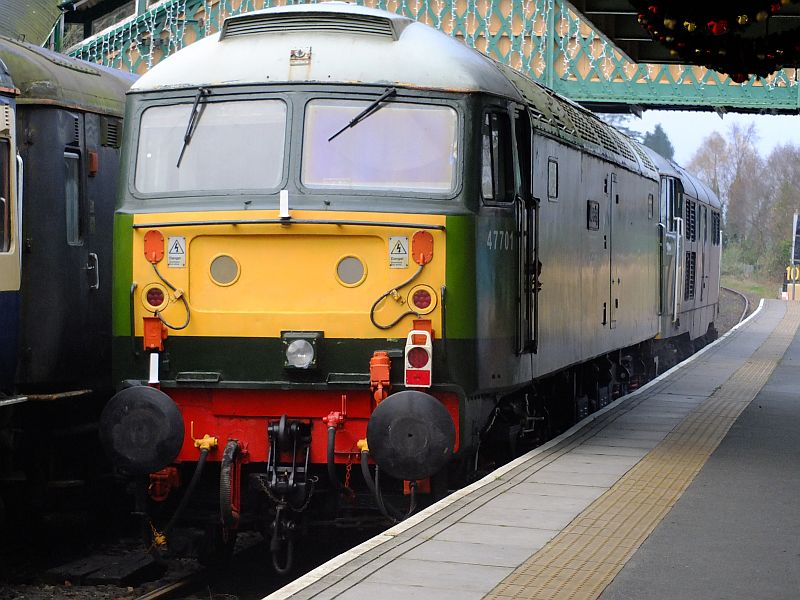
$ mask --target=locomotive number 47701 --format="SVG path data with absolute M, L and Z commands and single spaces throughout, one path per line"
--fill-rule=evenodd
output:
M 489 250 L 514 250 L 514 232 L 505 230 L 489 230 L 486 244 Z

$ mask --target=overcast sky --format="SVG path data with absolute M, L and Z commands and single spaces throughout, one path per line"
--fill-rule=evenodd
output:
M 687 165 L 705 138 L 715 130 L 725 137 L 733 122 L 745 126 L 754 123 L 758 134 L 758 147 L 762 156 L 766 158 L 775 146 L 790 143 L 800 146 L 800 115 L 791 115 L 771 116 L 727 113 L 722 120 L 715 112 L 663 111 L 645 111 L 641 119 L 634 117 L 629 120 L 628 127 L 641 133 L 652 131 L 659 122 L 675 148 L 675 161 L 682 165 Z

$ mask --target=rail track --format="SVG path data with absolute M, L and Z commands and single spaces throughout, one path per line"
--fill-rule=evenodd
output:
M 728 292 L 736 295 L 740 297 L 744 303 L 744 307 L 740 317 L 737 323 L 740 323 L 747 315 L 750 309 L 750 303 L 748 298 L 742 293 L 737 290 L 723 286 L 719 288 Z

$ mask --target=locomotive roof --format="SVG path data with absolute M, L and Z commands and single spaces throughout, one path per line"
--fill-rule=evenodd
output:
M 13 86 L 19 89 L 18 104 L 47 104 L 122 117 L 124 112 L 125 92 L 135 80 L 136 76 L 113 69 L 75 59 L 29 44 L 0 36 L 0 60 L 5 64 Z
M 679 179 L 684 187 L 684 191 L 689 195 L 717 209 L 721 209 L 721 202 L 715 193 L 701 180 L 673 161 L 662 156 L 650 148 L 640 144 L 641 149 L 648 154 L 657 167 L 659 174 Z
M 488 92 L 519 98 L 519 94 L 488 58 L 433 28 L 393 13 L 339 2 L 332 2 L 316 5 L 297 5 L 272 8 L 227 18 L 220 33 L 198 41 L 158 64 L 133 85 L 132 91 L 221 85 L 293 82 L 352 83 L 445 90 L 460 92 Z M 310 58 L 291 58 L 289 54 L 310 49 Z
M 219 33 L 196 42 L 156 65 L 131 87 L 132 92 L 195 88 L 208 86 L 283 83 L 329 83 L 391 86 L 468 93 L 479 92 L 511 98 L 530 107 L 538 129 L 572 144 L 576 144 L 636 171 L 657 179 L 655 167 L 636 145 L 585 109 L 561 97 L 509 67 L 499 63 L 438 30 L 394 13 L 341 2 L 324 2 L 319 4 L 276 7 L 227 18 Z

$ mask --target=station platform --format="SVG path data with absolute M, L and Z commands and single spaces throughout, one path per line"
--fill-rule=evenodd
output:
M 269 595 L 267 599 L 479 599 L 707 599 L 800 598 L 800 386 L 795 384 L 795 371 L 800 364 L 800 303 L 769 300 L 745 322 L 674 369 L 581 422 L 562 435 Z

